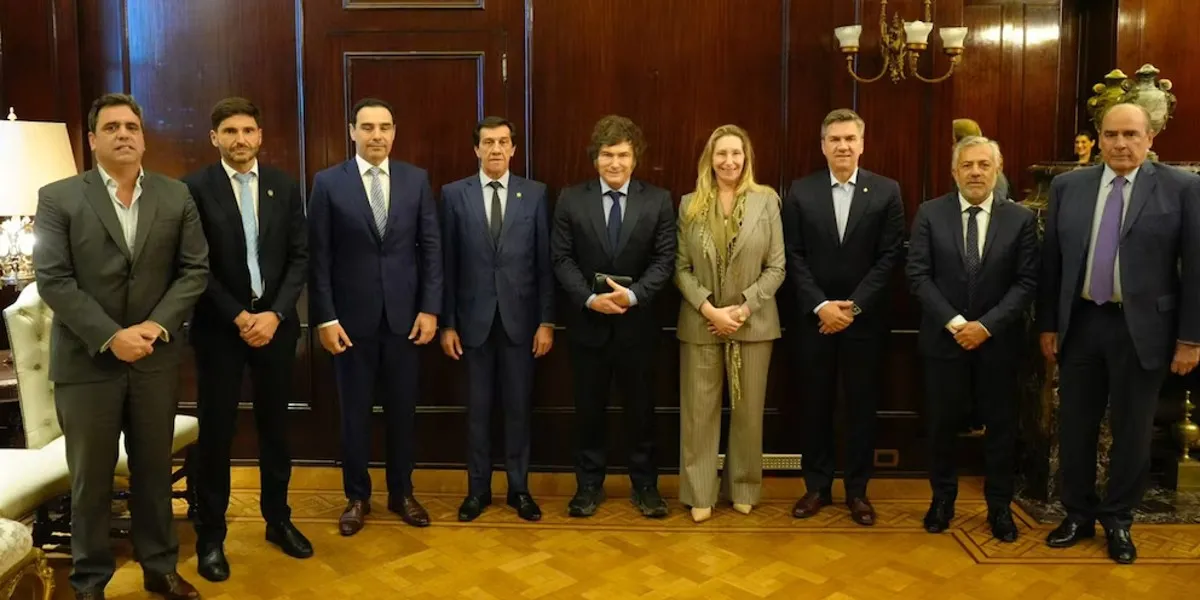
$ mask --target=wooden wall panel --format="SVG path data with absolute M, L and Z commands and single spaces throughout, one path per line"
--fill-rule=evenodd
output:
M 167 3 L 150 0 L 127 0 L 125 29 L 128 33 L 128 91 L 140 102 L 146 114 L 146 167 L 178 177 L 219 159 L 210 141 L 210 110 L 222 98 L 237 95 L 249 98 L 263 109 L 264 144 L 260 159 L 303 178 L 303 149 L 300 127 L 295 25 L 297 17 L 294 0 L 179 0 Z
M 1172 81 L 1174 85 L 1172 92 L 1180 99 L 1174 117 L 1154 141 L 1154 149 L 1164 161 L 1200 161 L 1200 151 L 1195 142 L 1200 136 L 1200 70 L 1196 67 L 1200 52 L 1188 28 L 1200 23 L 1200 3 L 1189 0 L 1120 0 L 1117 21 L 1116 65 L 1131 76 L 1142 64 L 1151 63 L 1162 71 L 1160 76 Z
M 834 107 L 854 107 L 869 122 L 863 166 L 901 181 L 909 221 L 921 201 L 949 190 L 950 119 L 974 117 L 1006 150 L 1006 172 L 1018 190 L 1030 185 L 1023 169 L 1032 162 L 1058 158 L 1066 149 L 1086 86 L 1076 73 L 1096 71 L 1119 54 L 1125 70 L 1155 61 L 1174 82 L 1183 104 L 1157 148 L 1176 160 L 1195 117 L 1186 110 L 1200 80 L 1185 68 L 1194 53 L 1170 28 L 1197 13 L 1188 0 L 937 0 L 934 23 L 972 27 L 960 72 L 948 83 L 857 83 L 847 74 L 832 28 L 859 21 L 864 27 L 860 73 L 878 70 L 878 0 L 258 0 L 178 0 L 0 0 L 0 101 L 32 96 L 47 117 L 79 123 L 93 97 L 107 91 L 132 91 L 147 108 L 148 166 L 176 176 L 217 157 L 207 140 L 210 105 L 225 94 L 244 94 L 263 106 L 266 137 L 263 158 L 310 182 L 313 172 L 349 158 L 348 109 L 360 95 L 376 94 L 396 105 L 400 125 L 393 155 L 428 169 L 435 188 L 476 169 L 466 136 L 480 114 L 502 114 L 517 123 L 515 171 L 549 183 L 551 191 L 596 175 L 584 153 L 595 118 L 611 112 L 629 115 L 644 128 L 651 146 L 636 175 L 671 190 L 677 198 L 693 187 L 697 155 L 711 128 L 730 121 L 748 128 L 757 149 L 759 180 L 778 187 L 824 166 L 818 139 L 819 120 Z M 920 364 L 914 350 L 917 309 L 896 273 L 887 396 L 881 399 L 880 447 L 900 450 L 900 472 L 923 469 Z M 426 465 L 462 464 L 465 451 L 463 368 L 430 347 L 422 350 L 418 458 Z M 544 468 L 569 468 L 573 430 L 570 367 L 565 331 L 559 331 L 556 350 L 540 362 L 535 382 L 534 463 Z M 315 460 L 337 458 L 337 407 L 329 358 L 306 334 L 297 350 L 297 381 L 303 388 L 294 424 L 299 455 Z M 677 456 L 678 358 L 673 329 L 679 298 L 669 291 L 654 308 L 662 331 L 656 362 L 661 462 L 672 466 Z M 791 379 L 791 347 L 786 339 L 778 343 L 769 382 L 767 452 L 798 452 L 799 383 Z M 935 35 L 920 72 L 940 76 L 948 65 Z M 619 399 L 611 407 L 613 464 L 623 464 Z M 889 12 L 910 21 L 921 16 L 921 0 L 892 0 Z M 243 426 L 237 442 L 240 456 L 254 456 L 252 427 Z M 19 43 L 46 51 L 28 60 L 14 61 L 12 48 Z M 1108 51 L 1092 40 L 1107 27 L 1116 33 Z M 785 315 L 791 301 L 787 286 L 779 295 Z

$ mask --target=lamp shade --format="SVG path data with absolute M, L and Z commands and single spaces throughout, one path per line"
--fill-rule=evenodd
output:
M 962 49 L 964 46 L 964 41 L 968 33 L 968 27 L 943 27 L 938 30 L 943 44 L 943 48 L 948 50 L 953 49 Z
M 929 35 L 932 30 L 933 24 L 921 21 L 904 22 L 904 29 L 906 36 L 906 43 L 911 44 L 927 44 Z
M 74 175 L 78 173 L 65 123 L 0 120 L 0 183 L 0 216 L 33 216 L 36 212 L 38 190 L 45 185 Z
M 861 25 L 846 26 L 838 27 L 834 30 L 835 36 L 838 40 L 840 47 L 845 48 L 857 48 L 859 45 L 859 41 L 862 29 Z

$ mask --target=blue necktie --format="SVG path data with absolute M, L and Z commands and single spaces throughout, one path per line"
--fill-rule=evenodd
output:
M 620 201 L 623 195 L 619 190 L 611 190 L 605 194 L 610 197 L 612 201 L 607 222 L 607 230 L 611 248 L 615 254 L 619 242 L 622 219 Z
M 1119 175 L 1112 182 L 1112 189 L 1106 200 L 1093 248 L 1093 261 L 1089 293 L 1093 302 L 1103 304 L 1113 299 L 1115 284 L 1115 264 L 1118 253 L 1124 200 L 1123 191 L 1126 179 Z
M 968 275 L 968 294 L 969 298 L 973 297 L 978 277 L 977 277 L 981 264 L 981 258 L 979 250 L 979 233 L 977 216 L 982 212 L 982 208 L 978 206 L 970 206 L 967 210 L 967 217 L 966 240 L 964 249 L 966 266 Z
M 246 254 L 251 290 L 255 298 L 260 298 L 263 293 L 263 286 L 259 264 L 258 253 L 258 230 L 252 185 L 254 178 L 254 173 L 238 173 L 233 176 L 240 183 L 240 211 L 246 246 Z

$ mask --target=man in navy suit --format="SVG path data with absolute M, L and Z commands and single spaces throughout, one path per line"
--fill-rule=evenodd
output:
M 1117 104 L 1105 113 L 1099 137 L 1103 164 L 1060 175 L 1053 180 L 1045 231 L 1037 313 L 1042 352 L 1048 361 L 1058 361 L 1060 399 L 1059 432 L 1063 485 L 1062 500 L 1068 517 L 1045 540 L 1050 547 L 1068 547 L 1095 534 L 1094 523 L 1099 520 L 1107 535 L 1109 557 L 1126 565 L 1137 558 L 1130 531 L 1133 509 L 1140 503 L 1149 469 L 1151 436 L 1159 392 L 1168 370 L 1183 376 L 1195 368 L 1200 357 L 1200 177 L 1145 159 L 1153 139 L 1148 112 L 1136 105 Z M 1102 501 L 1095 492 L 1096 438 L 1106 407 L 1110 410 L 1113 440 L 1106 496 Z
M 1018 534 L 1010 509 L 1014 488 L 1014 468 L 1018 366 L 1027 339 L 1025 312 L 1034 300 L 1038 274 L 1037 222 L 1034 212 L 997 194 L 997 182 L 1002 160 L 998 146 L 986 138 L 972 135 L 957 143 L 951 160 L 957 191 L 921 204 L 911 234 L 907 270 L 913 292 L 920 302 L 922 317 L 918 340 L 925 370 L 932 501 L 923 523 L 929 533 L 945 532 L 953 518 L 958 486 L 955 465 L 956 425 L 977 405 L 986 428 L 984 451 L 987 477 L 984 490 L 992 536 L 1003 542 L 1014 542 Z
M 292 557 L 306 558 L 314 554 L 311 544 L 291 522 L 287 496 L 291 465 L 287 442 L 288 401 L 292 398 L 293 367 L 300 327 L 296 306 L 307 276 L 307 234 L 301 185 L 284 172 L 257 160 L 263 137 L 258 106 L 243 98 L 233 97 L 218 102 L 211 113 L 211 140 L 222 159 L 183 178 L 195 201 L 209 246 L 210 272 L 208 286 L 196 307 L 189 335 L 196 359 L 198 411 L 200 426 L 194 482 L 197 496 L 196 543 L 199 574 L 213 582 L 229 578 L 229 565 L 223 550 L 230 490 L 230 449 L 235 432 L 244 374 L 248 368 L 254 383 L 253 404 L 258 441 L 262 515 L 267 523 L 266 538 Z
M 356 103 L 348 129 L 356 147 L 356 157 L 316 174 L 309 206 L 311 280 L 309 289 L 312 322 L 317 324 L 322 346 L 332 354 L 342 415 L 343 485 L 349 502 L 338 524 L 342 536 L 358 533 L 370 511 L 371 482 L 367 470 L 370 446 L 370 414 L 377 398 L 386 417 L 388 508 L 414 527 L 428 526 L 429 515 L 413 496 L 411 479 L 418 368 L 417 345 L 424 345 L 435 337 L 443 290 L 441 247 L 436 208 L 426 170 L 388 158 L 395 138 L 394 110 L 383 100 L 368 98 Z
M 545 185 L 511 174 L 508 167 L 515 152 L 513 123 L 500 117 L 488 117 L 475 126 L 473 140 L 481 171 L 443 187 L 441 202 L 445 287 L 441 348 L 453 360 L 465 359 L 468 376 L 468 459 L 469 493 L 459 509 L 459 521 L 474 521 L 491 502 L 490 411 L 498 395 L 505 414 L 505 465 L 508 477 L 508 503 L 525 521 L 539 521 L 541 512 L 528 490 L 531 406 L 534 361 L 552 349 L 554 296 Z
M 782 212 L 787 255 L 788 277 L 796 291 L 798 313 L 789 334 L 796 340 L 798 352 L 797 377 L 805 390 L 802 442 L 806 493 L 794 506 L 793 516 L 808 519 L 832 502 L 831 490 L 835 468 L 834 411 L 840 370 L 846 402 L 845 500 L 854 521 L 867 527 L 875 524 L 876 514 L 866 494 L 874 463 L 876 408 L 884 389 L 882 375 L 889 328 L 888 285 L 903 252 L 905 221 L 898 182 L 858 167 L 864 147 L 865 122 L 850 109 L 837 109 L 828 114 L 821 125 L 821 147 L 829 166 L 791 184 Z

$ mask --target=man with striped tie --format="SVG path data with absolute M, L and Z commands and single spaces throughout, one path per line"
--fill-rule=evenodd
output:
M 291 524 L 287 496 L 291 468 L 287 440 L 287 406 L 292 397 L 294 352 L 300 332 L 296 306 L 307 275 L 307 235 L 300 184 L 284 171 L 258 162 L 257 156 L 263 140 L 260 109 L 247 99 L 234 97 L 218 101 L 211 114 L 211 141 L 221 154 L 221 160 L 183 178 L 194 198 L 209 245 L 210 270 L 209 284 L 196 307 L 190 337 L 196 359 L 200 437 L 195 458 L 193 484 L 197 497 L 196 527 L 198 572 L 209 581 L 225 581 L 230 569 L 222 548 L 226 533 L 225 515 L 230 495 L 230 449 L 235 430 L 244 373 L 249 368 L 255 390 L 251 399 L 258 433 L 262 515 L 267 523 L 266 538 L 294 558 L 308 558 L 313 552 L 310 542 Z
M 436 209 L 427 172 L 408 163 L 388 159 L 395 137 L 394 111 L 386 101 L 368 97 L 358 102 L 350 113 L 349 132 L 357 148 L 354 158 L 316 173 L 309 202 L 311 323 L 316 326 L 322 346 L 333 355 L 335 376 L 340 402 L 344 489 L 349 502 L 339 522 L 340 534 L 348 536 L 359 532 L 370 509 L 371 482 L 367 467 L 370 449 L 372 407 L 377 403 L 383 408 L 386 423 L 388 507 L 411 526 L 428 526 L 430 516 L 413 495 L 411 479 L 418 368 L 417 346 L 429 343 L 436 334 L 443 293 L 441 241 Z

